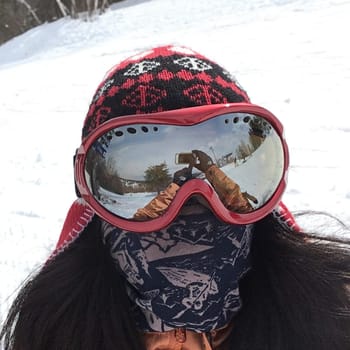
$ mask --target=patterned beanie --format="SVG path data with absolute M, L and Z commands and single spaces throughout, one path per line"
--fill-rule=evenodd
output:
M 210 104 L 246 102 L 250 103 L 249 97 L 231 74 L 214 62 L 188 48 L 169 45 L 155 48 L 129 58 L 114 66 L 107 74 L 95 93 L 84 122 L 82 138 L 86 138 L 94 129 L 106 121 L 119 116 L 150 113 Z M 94 216 L 94 212 L 80 197 L 72 205 L 68 212 L 55 250 L 50 257 L 52 259 L 73 242 L 85 229 Z M 298 229 L 297 225 L 292 215 L 281 202 L 273 213 L 283 223 Z
M 155 48 L 138 55 L 128 58 L 112 68 L 108 73 L 98 88 L 94 96 L 84 123 L 83 132 L 83 139 L 98 126 L 108 120 L 120 116 L 144 113 L 150 113 L 196 106 L 221 103 L 250 102 L 247 94 L 239 85 L 232 75 L 214 62 L 188 48 L 171 46 L 164 46 Z

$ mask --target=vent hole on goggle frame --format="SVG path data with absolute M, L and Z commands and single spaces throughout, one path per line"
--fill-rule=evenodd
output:
M 133 135 L 137 133 L 137 129 L 133 127 L 129 127 L 125 130 L 130 134 L 134 134 Z M 117 137 L 121 137 L 123 136 L 125 131 L 120 130 L 116 130 L 115 129 L 114 134 Z M 141 129 L 144 133 L 147 133 L 151 131 L 148 127 L 144 126 L 142 126 Z M 158 127 L 155 126 L 152 128 L 154 132 L 158 132 L 159 131 Z
M 128 127 L 127 129 L 128 133 L 132 134 L 136 134 L 137 130 L 136 129 L 132 127 Z

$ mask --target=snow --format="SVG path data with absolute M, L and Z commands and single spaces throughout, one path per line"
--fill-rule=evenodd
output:
M 185 45 L 217 61 L 231 71 L 248 91 L 253 102 L 269 109 L 284 123 L 291 156 L 288 187 L 283 200 L 291 210 L 313 210 L 330 212 L 349 225 L 350 183 L 349 179 L 350 111 L 348 104 L 350 88 L 350 49 L 348 44 L 350 0 L 256 0 L 248 1 L 228 0 L 206 1 L 168 0 L 136 1 L 127 0 L 115 5 L 102 16 L 89 20 L 62 19 L 54 23 L 42 25 L 0 46 L 0 150 L 2 160 L 0 190 L 0 207 L 2 218 L 0 257 L 0 322 L 4 315 L 19 283 L 49 255 L 55 244 L 68 208 L 75 197 L 73 182 L 72 156 L 79 145 L 82 122 L 95 89 L 107 70 L 122 59 L 161 44 Z

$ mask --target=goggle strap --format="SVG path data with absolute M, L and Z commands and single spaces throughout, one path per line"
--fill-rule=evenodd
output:
M 75 192 L 78 198 L 81 198 L 81 195 L 76 182 L 75 173 L 74 175 L 74 182 Z M 78 149 L 76 149 L 76 151 L 74 155 L 73 156 L 73 169 L 75 168 L 76 154 L 77 156 Z
M 94 212 L 87 204 L 83 199 L 76 199 L 71 206 L 68 212 L 66 217 L 55 249 L 52 253 L 48 260 L 49 261 L 54 258 L 68 247 L 71 243 L 75 241 L 85 229 L 91 221 L 94 216 Z

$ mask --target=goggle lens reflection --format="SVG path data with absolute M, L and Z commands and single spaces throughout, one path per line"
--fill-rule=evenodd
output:
M 144 206 L 173 181 L 173 174 L 188 165 L 192 150 L 200 150 L 210 157 L 215 165 L 228 177 L 240 186 L 241 192 L 246 193 L 254 210 L 258 209 L 268 202 L 276 190 L 284 174 L 284 153 L 282 141 L 278 133 L 266 119 L 250 113 L 238 113 L 234 112 L 220 115 L 197 124 L 188 126 L 143 123 L 117 127 L 110 130 L 96 140 L 87 152 L 85 163 L 85 180 L 89 190 L 100 205 L 112 213 L 124 219 L 132 219 L 136 211 Z M 206 181 L 205 174 L 193 166 L 192 177 Z

